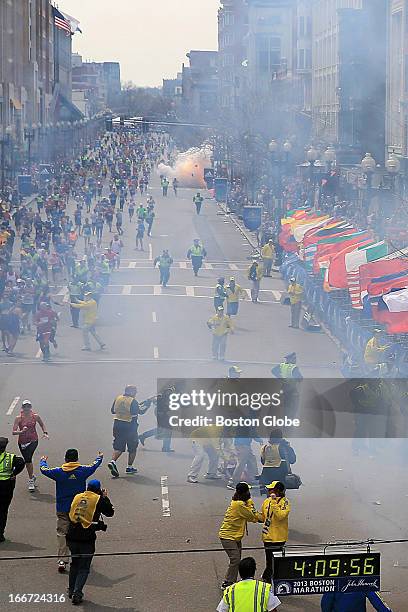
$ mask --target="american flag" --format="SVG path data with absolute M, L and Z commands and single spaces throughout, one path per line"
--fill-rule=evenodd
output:
M 60 29 L 65 31 L 67 36 L 70 36 L 72 32 L 71 31 L 71 26 L 69 22 L 64 16 L 57 8 L 53 7 L 54 19 L 55 26 Z

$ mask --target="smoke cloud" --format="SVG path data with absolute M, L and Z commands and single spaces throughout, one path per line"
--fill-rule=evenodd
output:
M 181 187 L 200 188 L 207 188 L 204 179 L 204 168 L 212 166 L 210 160 L 212 152 L 210 146 L 206 146 L 199 148 L 192 148 L 184 152 L 178 153 L 173 165 L 159 164 L 158 169 L 158 173 L 165 176 L 170 180 L 177 178 Z

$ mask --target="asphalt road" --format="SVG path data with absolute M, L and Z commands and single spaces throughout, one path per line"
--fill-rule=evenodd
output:
M 224 377 L 229 365 L 211 361 L 211 337 L 204 322 L 213 314 L 212 295 L 217 276 L 235 276 L 242 286 L 249 287 L 245 272 L 252 249 L 229 219 L 211 200 L 205 200 L 200 217 L 193 210 L 191 190 L 180 190 L 179 197 L 162 198 L 155 182 L 152 191 L 157 203 L 153 238 L 145 240 L 145 252 L 134 251 L 135 224 L 125 223 L 125 250 L 120 271 L 115 272 L 100 308 L 99 330 L 108 350 L 83 354 L 81 332 L 69 327 L 70 319 L 63 286 L 56 289 L 62 304 L 57 349 L 49 365 L 37 358 L 38 347 L 32 336 L 19 339 L 16 357 L 0 356 L 0 433 L 9 435 L 18 406 L 12 411 L 13 399 L 29 397 L 47 425 L 50 441 L 41 440 L 36 459 L 46 453 L 52 465 L 61 465 L 66 447 L 78 447 L 83 463 L 91 460 L 100 448 L 105 454 L 104 464 L 96 474 L 107 488 L 117 511 L 105 534 L 100 534 L 96 549 L 102 553 L 153 551 L 150 555 L 95 557 L 82 608 L 104 612 L 114 610 L 147 612 L 214 611 L 220 598 L 220 586 L 226 566 L 225 552 L 188 553 L 190 549 L 218 548 L 217 530 L 231 496 L 223 481 L 188 484 L 185 479 L 192 456 L 189 440 L 174 440 L 175 454 L 162 454 L 160 442 L 151 438 L 137 454 L 138 475 L 112 480 L 106 467 L 111 451 L 111 402 L 127 383 L 137 383 L 140 399 L 155 394 L 157 377 Z M 289 494 L 293 508 L 290 518 L 290 543 L 308 545 L 335 540 L 375 538 L 399 539 L 407 536 L 408 491 L 403 442 L 378 442 L 367 455 L 352 457 L 350 440 L 319 440 L 296 440 L 297 470 L 306 486 Z M 285 286 L 277 274 L 263 281 L 260 305 L 242 302 L 235 335 L 228 340 L 227 361 L 239 364 L 245 377 L 269 377 L 271 365 L 289 351 L 296 350 L 301 371 L 308 377 L 338 376 L 339 350 L 325 334 L 313 335 L 288 328 L 289 310 L 278 301 Z M 4 557 L 55 555 L 55 503 L 53 482 L 39 476 L 37 493 L 28 493 L 25 473 L 19 476 L 7 531 L 8 540 L 0 549 L 0 601 L 4 610 L 57 610 L 70 604 L 10 604 L 9 593 L 66 593 L 67 578 L 56 573 L 56 559 L 4 561 Z M 407 546 L 401 544 L 383 546 L 383 590 L 393 610 L 407 610 Z M 201 239 L 208 252 L 208 263 L 196 279 L 184 257 L 195 236 Z M 152 259 L 167 247 L 175 261 L 168 289 L 159 288 L 159 272 L 153 269 Z M 319 610 L 319 598 L 286 598 L 280 609 L 294 612 Z M 260 546 L 260 529 L 251 525 L 246 545 Z M 140 431 L 153 427 L 154 415 L 150 413 L 140 419 Z M 163 516 L 163 486 L 168 486 L 170 516 Z M 263 551 L 254 553 L 262 568 Z M 173 549 L 186 551 L 178 554 L 159 554 Z

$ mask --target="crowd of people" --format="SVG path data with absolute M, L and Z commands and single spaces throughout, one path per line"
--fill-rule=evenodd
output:
M 146 194 L 153 168 L 166 154 L 169 136 L 162 134 L 140 135 L 133 133 L 107 133 L 72 163 L 58 166 L 40 186 L 36 197 L 27 202 L 22 202 L 14 190 L 8 193 L 0 205 L 0 327 L 3 351 L 13 357 L 20 334 L 30 334 L 35 327 L 44 361 L 50 360 L 49 344 L 57 346 L 56 336 L 58 316 L 53 308 L 54 304 L 62 305 L 54 296 L 67 285 L 73 326 L 77 329 L 80 309 L 84 310 L 84 350 L 90 350 L 89 331 L 94 337 L 102 350 L 105 346 L 95 333 L 96 308 L 113 271 L 120 267 L 122 249 L 123 215 L 128 214 L 130 223 L 136 217 L 136 248 L 142 249 L 145 231 L 150 237 L 156 213 L 154 198 L 148 194 L 146 205 L 136 205 L 137 193 Z M 19 242 L 19 253 L 15 250 L 16 237 Z

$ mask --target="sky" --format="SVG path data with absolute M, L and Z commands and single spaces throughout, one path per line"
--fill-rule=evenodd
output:
M 75 34 L 73 42 L 73 50 L 80 53 L 84 60 L 103 61 L 120 61 L 123 81 L 131 81 L 140 86 L 161 86 L 163 78 L 174 78 L 181 69 L 182 62 L 188 63 L 187 52 L 192 49 L 217 50 L 217 12 L 220 0 L 55 0 L 58 8 L 79 20 L 83 34 Z

